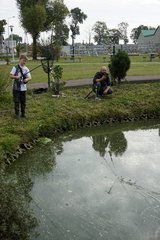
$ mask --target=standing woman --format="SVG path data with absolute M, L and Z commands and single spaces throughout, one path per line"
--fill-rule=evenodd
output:
M 21 55 L 19 59 L 19 64 L 13 67 L 10 73 L 10 78 L 14 80 L 13 83 L 13 98 L 15 109 L 15 115 L 18 120 L 20 116 L 23 118 L 25 117 L 26 99 L 26 94 L 27 88 L 26 84 L 31 80 L 31 75 L 28 68 L 25 65 L 27 61 L 27 57 L 25 55 Z M 20 109 L 21 111 L 21 116 L 20 113 Z

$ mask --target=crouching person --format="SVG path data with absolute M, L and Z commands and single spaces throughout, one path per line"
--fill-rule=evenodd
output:
M 102 66 L 99 72 L 96 73 L 93 79 L 93 83 L 92 87 L 94 92 L 95 92 L 96 96 L 96 100 L 100 100 L 103 95 L 108 94 L 112 94 L 112 90 L 110 86 L 111 84 L 110 85 L 110 80 L 109 76 L 107 72 L 107 68 L 104 66 Z
M 27 88 L 26 84 L 31 80 L 31 76 L 29 70 L 25 65 L 27 61 L 27 57 L 25 55 L 21 55 L 19 59 L 19 64 L 13 67 L 10 73 L 10 78 L 15 81 L 13 81 L 13 98 L 15 111 L 15 115 L 17 119 L 20 117 L 25 117 L 26 99 L 26 92 Z M 20 109 L 21 111 L 21 116 L 20 113 Z

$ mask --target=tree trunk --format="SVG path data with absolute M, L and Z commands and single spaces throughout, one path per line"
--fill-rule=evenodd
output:
M 33 47 L 32 52 L 33 60 L 37 60 L 37 36 L 32 36 L 33 38 Z
M 121 79 L 122 78 L 118 77 L 118 82 L 119 86 L 121 83 Z
M 74 42 L 74 36 L 72 34 L 71 38 L 72 36 L 72 54 L 71 58 L 74 63 L 74 56 L 75 58 L 74 54 L 75 55 Z

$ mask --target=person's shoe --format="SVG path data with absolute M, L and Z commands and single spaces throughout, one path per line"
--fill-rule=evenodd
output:
M 21 118 L 26 118 L 26 115 L 25 114 L 21 114 Z
M 96 97 L 95 100 L 99 100 L 97 101 L 101 100 L 101 97 Z
M 20 118 L 19 114 L 16 114 L 15 117 L 18 121 Z

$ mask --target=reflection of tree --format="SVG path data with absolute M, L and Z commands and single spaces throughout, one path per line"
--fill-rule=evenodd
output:
M 99 155 L 103 157 L 105 154 L 106 150 L 105 150 L 109 142 L 108 138 L 104 137 L 106 136 L 99 135 L 97 136 L 92 136 L 93 143 L 92 145 L 94 149 L 100 153 L 101 154 Z
M 103 134 L 96 136 L 92 136 L 93 144 L 93 148 L 101 154 L 99 155 L 104 157 L 104 156 L 106 152 L 106 148 L 108 148 L 108 150 L 110 153 L 110 154 L 114 153 L 117 157 L 117 155 L 121 155 L 126 151 L 127 145 L 127 139 L 126 141 L 124 134 L 122 132 L 118 132 L 111 135 L 112 134 L 110 134 L 106 136 L 102 135 Z
M 36 226 L 38 221 L 32 215 L 32 211 L 30 206 L 31 200 L 32 202 L 31 192 L 33 185 L 33 180 L 35 176 L 43 176 L 47 174 L 52 171 L 56 163 L 55 160 L 55 153 L 58 154 L 63 151 L 62 143 L 56 141 L 54 145 L 38 145 L 32 152 L 32 149 L 22 156 L 16 164 L 16 167 L 12 166 L 8 169 L 7 175 L 7 183 L 3 174 L 0 177 L 1 186 L 0 187 L 0 227 L 0 240 L 26 240 L 31 239 L 31 234 Z
M 123 133 L 121 132 L 117 132 L 119 133 L 116 133 L 110 136 L 110 150 L 112 154 L 113 152 L 116 156 L 121 155 L 126 151 L 127 147 L 127 141 Z
M 20 177 L 21 181 L 22 182 L 24 178 L 28 179 L 33 177 L 34 176 L 43 176 L 51 172 L 55 166 L 56 165 L 55 156 L 56 151 L 59 151 L 59 148 L 62 152 L 61 147 L 61 145 L 57 143 L 57 145 L 55 142 L 55 145 L 51 145 L 47 144 L 45 145 L 41 144 L 37 146 L 32 150 L 28 151 L 27 154 L 24 154 L 21 160 L 21 156 L 19 163 L 14 171 L 14 176 L 15 174 Z M 22 178 L 21 176 L 22 174 Z M 28 174 L 28 178 L 27 176 Z
M 35 231 L 34 230 L 37 225 L 37 219 L 32 216 L 32 212 L 29 207 L 29 203 L 27 194 L 24 191 L 23 193 L 16 182 L 9 183 L 5 178 L 4 173 L 1 169 L 0 180 L 1 183 L 0 188 L 0 239 L 3 240 L 25 240 L 30 239 L 31 235 L 35 235 Z

